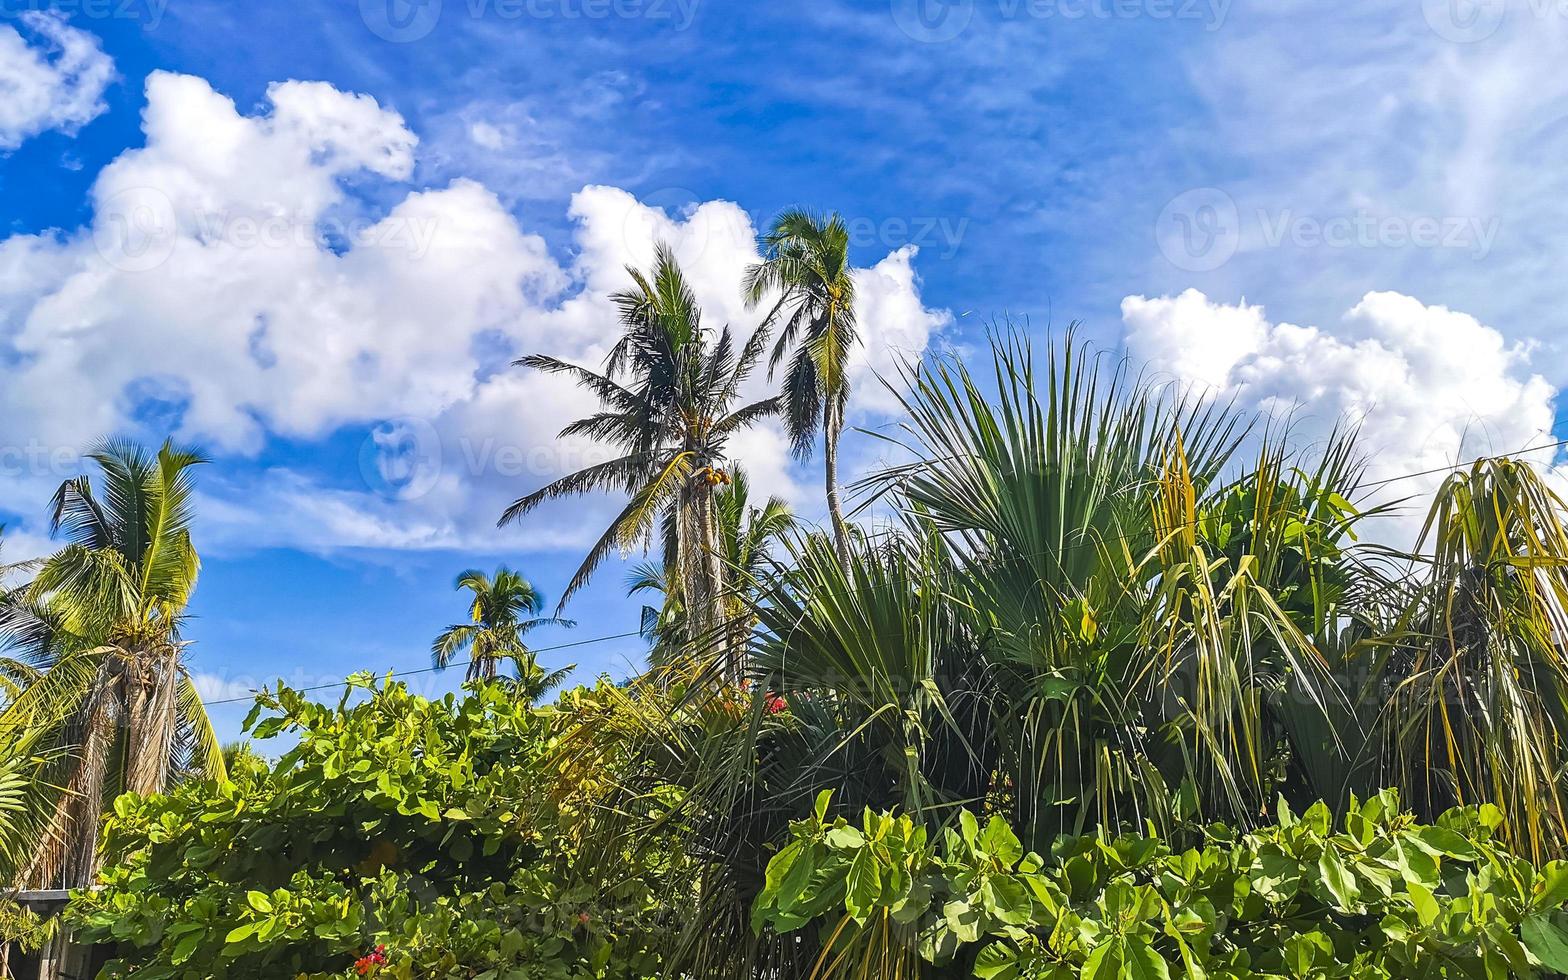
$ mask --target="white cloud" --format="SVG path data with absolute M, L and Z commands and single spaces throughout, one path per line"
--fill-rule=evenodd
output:
M 1530 351 L 1468 315 L 1393 292 L 1368 292 L 1335 329 L 1268 321 L 1261 306 L 1216 304 L 1194 289 L 1172 297 L 1127 297 L 1122 304 L 1127 350 L 1156 371 L 1278 420 L 1291 419 L 1296 443 L 1312 443 L 1341 421 L 1358 422 L 1370 480 L 1382 480 L 1551 443 L 1556 389 L 1530 368 Z M 1434 473 L 1383 488 L 1370 499 L 1382 501 L 1432 490 L 1443 477 Z M 1408 513 L 1386 533 L 1406 541 L 1418 526 L 1420 514 Z M 1530 458 L 1548 470 L 1555 451 L 1530 453 Z
M 919 279 L 912 264 L 919 247 L 906 244 L 869 269 L 856 271 L 857 318 L 866 326 L 863 346 L 857 350 L 850 367 L 854 406 L 868 412 L 892 413 L 899 410 L 898 400 L 878 378 L 897 384 L 901 365 L 918 362 L 935 334 L 953 323 L 950 311 L 925 309 L 920 300 Z
M 1183 51 L 1190 82 L 1201 101 L 1183 141 L 1201 154 L 1189 180 L 1224 190 L 1236 204 L 1240 250 L 1222 269 L 1200 275 L 1176 269 L 1155 251 L 1149 273 L 1164 289 L 1196 284 L 1214 296 L 1262 295 L 1323 321 L 1368 290 L 1393 289 L 1476 314 L 1510 338 L 1532 334 L 1552 344 L 1565 325 L 1554 268 L 1568 245 L 1568 180 L 1561 168 L 1541 165 L 1568 152 L 1568 130 L 1557 124 L 1568 98 L 1568 77 L 1558 68 L 1568 40 L 1568 18 L 1560 4 L 1539 2 L 1451 3 L 1441 1 L 1356 4 L 1325 16 L 1323 6 L 1303 0 L 1284 0 L 1231 15 L 1224 28 Z M 1309 231 L 1354 221 L 1365 228 L 1339 243 L 1288 231 L 1302 221 Z M 1555 383 L 1562 383 L 1568 364 L 1560 345 L 1538 364 Z M 1443 229 L 1436 242 L 1410 237 L 1423 221 Z
M 611 501 L 593 500 L 548 509 L 521 529 L 497 533 L 493 522 L 510 499 L 604 455 L 598 446 L 555 437 L 565 423 L 594 409 L 594 400 L 566 380 L 506 366 L 519 353 L 538 351 L 596 364 L 620 330 L 609 294 L 626 286 L 625 265 L 648 266 L 655 241 L 670 241 L 703 306 L 706 325 L 747 334 L 760 315 L 745 308 L 739 286 L 744 267 L 758 258 L 751 219 L 731 201 L 696 202 L 674 214 L 649 206 L 617 187 L 587 186 L 571 197 L 571 259 L 563 264 L 483 185 L 461 177 L 440 188 L 412 191 L 385 210 L 372 211 L 348 185 L 393 185 L 414 174 L 417 139 L 395 111 L 321 83 L 287 82 L 270 86 L 264 111 L 247 116 L 200 78 L 156 72 L 148 78 L 144 147 L 126 150 L 102 171 L 92 189 L 93 221 L 73 233 L 10 237 L 0 249 L 0 345 L 17 363 L 0 395 L 0 444 L 80 447 L 103 433 L 133 430 L 203 443 L 222 457 L 252 456 L 280 437 L 311 447 L 346 427 L 378 426 L 355 458 L 314 470 L 309 464 L 205 473 L 203 512 L 214 540 L 239 546 L 430 548 L 577 548 L 608 519 Z M 910 247 L 856 272 L 866 352 L 857 363 L 858 413 L 883 409 L 868 371 L 888 369 L 899 352 L 917 356 L 947 316 L 922 306 Z M 814 508 L 817 494 L 801 492 L 778 428 L 750 431 L 735 442 L 762 494 L 778 493 Z M 758 371 L 748 395 L 761 398 L 767 382 Z M 30 500 L 48 492 L 29 484 Z
M 0 24 L 0 150 L 16 149 L 25 139 L 56 128 L 71 135 L 106 109 L 102 96 L 114 74 L 113 64 L 93 35 L 70 27 L 62 17 L 37 11 L 22 12 L 18 21 L 37 42 L 32 45 L 15 27 Z

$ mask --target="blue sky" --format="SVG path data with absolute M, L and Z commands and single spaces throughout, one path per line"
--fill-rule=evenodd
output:
M 493 529 L 501 505 L 592 454 L 550 438 L 583 402 L 506 364 L 531 349 L 592 360 L 615 329 L 604 297 L 657 237 L 674 240 L 702 290 L 711 321 L 750 327 L 733 285 L 757 227 L 788 204 L 838 209 L 852 221 L 871 349 L 860 364 L 857 424 L 893 421 L 873 379 L 903 356 L 973 350 L 987 323 L 1010 315 L 1037 334 L 1081 319 L 1088 334 L 1178 380 L 1210 386 L 1253 409 L 1297 412 L 1309 433 L 1346 414 L 1363 422 L 1380 475 L 1533 444 L 1557 429 L 1557 390 L 1568 378 L 1561 297 L 1568 85 L 1559 68 L 1568 20 L 1544 0 L 1405 0 L 1345 5 L 1249 0 L 906 0 L 790 5 L 671 0 L 357 0 L 279 6 L 178 0 L 15 1 L 0 11 L 0 228 L 0 512 L 11 525 L 9 558 L 42 551 L 46 497 L 92 437 L 115 432 L 209 445 L 199 542 L 207 558 L 191 624 L 194 665 L 219 697 L 275 677 L 315 684 L 353 670 L 423 666 L 430 637 L 463 609 L 450 583 L 462 568 L 508 562 L 557 595 L 609 501 L 551 508 L 518 528 Z M 633 629 L 637 610 L 611 566 L 568 609 L 581 626 L 539 635 L 543 644 Z M 761 482 L 817 517 L 819 471 L 786 459 L 776 433 L 758 432 L 739 453 Z M 633 638 L 545 657 L 621 674 L 642 655 Z M 873 446 L 849 446 L 852 468 L 874 465 Z M 217 710 L 229 732 L 243 711 Z

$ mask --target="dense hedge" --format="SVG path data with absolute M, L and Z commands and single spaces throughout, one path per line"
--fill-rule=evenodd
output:
M 69 914 L 89 940 L 118 942 L 121 955 L 105 977 L 172 978 L 386 977 L 635 978 L 660 972 L 646 939 L 657 932 L 659 863 L 644 858 L 609 878 L 597 874 L 613 861 L 579 852 L 594 815 L 579 799 L 561 795 L 549 767 L 551 741 L 573 719 L 569 709 L 531 708 L 498 684 L 435 701 L 414 696 L 398 684 L 379 689 L 366 677 L 336 706 L 315 705 L 291 690 L 263 698 L 251 720 L 262 739 L 291 731 L 299 741 L 274 764 L 242 755 L 227 782 L 190 782 L 166 796 L 119 798 L 109 821 L 105 888 L 73 899 Z M 594 692 L 578 691 L 565 699 L 579 705 Z
M 1010 827 L 998 816 L 983 825 L 967 810 L 935 840 L 907 817 L 866 812 L 858 826 L 828 815 L 829 797 L 819 798 L 815 814 L 793 826 L 794 839 L 773 858 L 754 910 L 754 926 L 787 932 L 813 926 L 822 932 L 823 964 L 864 962 L 873 975 L 897 976 L 924 960 L 927 972 L 1000 980 L 1033 978 L 1298 977 L 1536 977 L 1568 970 L 1568 863 L 1553 862 L 1540 869 L 1505 852 L 1492 836 L 1501 819 L 1495 808 L 1456 809 L 1427 826 L 1402 813 L 1392 790 L 1352 804 L 1337 831 L 1322 803 L 1295 817 L 1282 803 L 1276 824 L 1247 835 L 1209 826 L 1193 849 L 1178 850 L 1151 836 L 1062 838 L 1047 857 L 1025 852 Z
M 616 778 L 614 757 L 563 779 L 559 743 L 584 717 L 603 717 L 617 699 L 589 689 L 569 693 L 558 708 L 531 708 L 497 684 L 433 702 L 362 677 L 336 706 L 315 705 L 291 690 L 263 699 L 251 722 L 260 739 L 291 733 L 299 740 L 274 764 L 243 754 L 224 783 L 188 783 L 167 796 L 120 798 L 109 822 L 106 887 L 74 898 L 68 916 L 88 939 L 120 944 L 109 978 L 427 977 L 496 980 L 629 980 L 661 974 L 660 949 L 695 902 L 679 893 L 678 857 L 640 840 L 636 855 L 592 851 L 605 785 Z M 1429 825 L 1417 824 L 1389 791 L 1351 805 L 1337 827 L 1321 803 L 1297 817 L 1281 802 L 1276 823 L 1243 835 L 1218 824 L 1192 830 L 1181 846 L 1139 835 L 1063 837 L 1046 856 L 1026 852 L 1006 820 L 961 811 L 936 835 L 907 816 L 864 812 L 857 825 L 835 814 L 827 792 L 770 861 L 752 915 L 753 930 L 800 934 L 828 974 L 852 964 L 872 977 L 945 976 L 998 980 L 1086 977 L 1530 977 L 1568 970 L 1568 862 L 1537 867 L 1512 855 L 1492 836 L 1502 817 L 1494 808 L 1456 809 Z

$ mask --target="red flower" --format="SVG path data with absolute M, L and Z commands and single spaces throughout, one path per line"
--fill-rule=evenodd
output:
M 776 714 L 787 709 L 787 703 L 783 697 L 770 691 L 766 696 L 764 702 L 765 710 L 770 714 Z
M 378 967 L 384 965 L 387 961 L 385 944 L 378 944 L 371 952 L 361 957 L 355 961 L 354 968 L 358 975 L 363 976 L 370 974 Z

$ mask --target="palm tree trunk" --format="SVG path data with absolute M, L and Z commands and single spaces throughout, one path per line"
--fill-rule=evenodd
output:
M 136 666 L 127 676 L 129 706 L 126 732 L 128 759 L 125 790 L 143 795 L 161 792 L 167 786 L 169 758 L 176 721 L 176 707 L 179 672 L 176 662 L 177 648 L 128 656 Z
M 700 509 L 700 529 L 703 542 L 703 575 L 707 592 L 708 615 L 715 643 L 721 646 L 730 680 L 737 685 L 741 679 L 740 651 L 731 644 L 731 631 L 726 628 L 724 607 L 725 575 L 719 547 L 713 488 L 705 484 L 699 491 Z
M 66 825 L 68 835 L 63 865 L 63 885 L 68 888 L 85 888 L 94 884 L 99 866 L 98 841 L 102 821 L 105 784 L 114 734 L 114 724 L 106 705 L 100 702 L 89 715 L 79 758 L 71 781 L 67 786 L 68 796 L 63 805 L 68 807 Z M 100 698 L 113 697 L 109 692 L 102 692 Z
M 735 667 L 727 647 L 726 636 L 718 629 L 722 622 L 721 598 L 722 578 L 718 555 L 712 486 L 702 477 L 694 477 L 682 491 L 678 519 L 680 538 L 680 566 L 686 611 L 686 639 L 695 649 L 701 644 L 720 647 L 719 653 L 725 658 L 727 672 L 732 680 L 737 679 Z
M 824 410 L 824 458 L 826 499 L 833 531 L 835 547 L 840 564 L 847 574 L 850 563 L 848 533 L 840 502 L 837 473 L 839 438 L 843 422 L 843 397 L 834 393 L 827 400 Z

